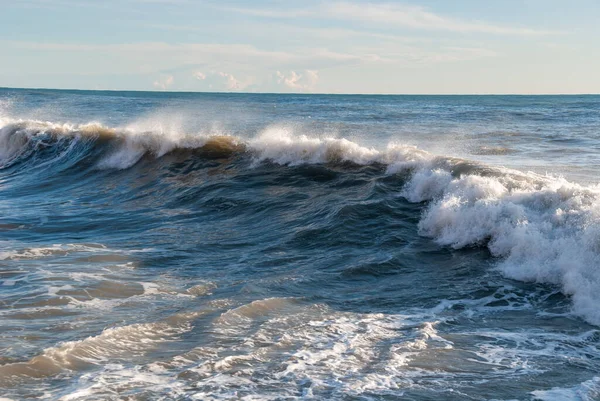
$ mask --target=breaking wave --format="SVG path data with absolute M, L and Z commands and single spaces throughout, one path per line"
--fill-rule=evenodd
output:
M 489 166 L 462 159 L 435 155 L 406 144 L 391 143 L 381 148 L 367 147 L 343 138 L 307 135 L 287 126 L 271 126 L 252 138 L 242 138 L 218 132 L 204 132 L 189 134 L 167 131 L 148 131 L 129 128 L 111 128 L 95 123 L 80 125 L 24 120 L 0 120 L 0 169 L 21 171 L 44 166 L 45 170 L 85 167 L 91 171 L 128 169 L 146 158 L 151 162 L 170 154 L 182 155 L 186 158 L 210 159 L 225 163 L 236 160 L 250 169 L 261 165 L 276 169 L 308 164 L 336 165 L 347 174 L 352 174 L 352 168 L 344 169 L 345 164 L 363 166 L 372 165 L 380 167 L 382 175 L 397 175 L 403 180 L 397 194 L 410 202 L 423 204 L 419 225 L 420 233 L 442 245 L 457 248 L 484 246 L 499 259 L 498 268 L 507 276 L 514 279 L 555 285 L 572 298 L 574 312 L 594 324 L 600 324 L 600 309 L 596 308 L 600 300 L 600 187 L 580 185 L 561 178 Z

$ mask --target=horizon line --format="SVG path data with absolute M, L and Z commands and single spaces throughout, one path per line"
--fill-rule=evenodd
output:
M 279 95 L 332 96 L 598 96 L 600 93 L 343 93 L 311 92 L 246 92 L 224 91 L 203 91 L 181 90 L 162 90 L 120 89 L 92 89 L 70 88 L 29 87 L 20 87 L 0 86 L 0 90 L 41 90 L 64 91 L 97 92 L 125 92 L 148 93 L 183 94 L 219 94 L 246 95 Z

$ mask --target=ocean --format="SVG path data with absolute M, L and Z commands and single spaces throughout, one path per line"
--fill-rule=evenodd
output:
M 600 400 L 600 96 L 405 96 L 179 93 L 0 89 L 0 400 L 366 400 Z

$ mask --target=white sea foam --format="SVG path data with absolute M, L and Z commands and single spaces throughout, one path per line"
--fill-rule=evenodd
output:
M 391 143 L 382 149 L 368 148 L 343 138 L 310 135 L 293 126 L 271 126 L 252 139 L 215 136 L 214 132 L 182 134 L 177 124 L 163 125 L 151 121 L 118 129 L 111 129 L 92 124 L 78 126 L 30 121 L 10 122 L 5 119 L 0 137 L 1 159 L 10 158 L 23 144 L 23 138 L 39 132 L 50 132 L 54 135 L 75 135 L 110 136 L 118 145 L 98 162 L 100 168 L 127 168 L 134 164 L 146 153 L 158 158 L 177 148 L 192 149 L 202 147 L 215 140 L 222 146 L 252 154 L 256 163 L 266 161 L 286 165 L 309 163 L 350 162 L 361 164 L 379 163 L 386 166 L 388 174 L 405 174 L 409 178 L 400 193 L 411 202 L 430 202 L 419 224 L 421 234 L 434 238 L 439 244 L 456 248 L 486 245 L 492 254 L 501 258 L 500 268 L 509 278 L 558 285 L 564 293 L 572 296 L 574 311 L 592 323 L 600 324 L 600 238 L 600 187 L 579 185 L 560 178 L 489 167 L 455 158 L 436 156 L 408 145 Z M 32 253 L 10 256 L 3 253 L 2 258 L 39 257 Z M 20 127 L 24 134 L 9 134 L 11 124 Z
M 63 256 L 75 252 L 95 252 L 102 251 L 110 252 L 110 250 L 97 248 L 97 247 L 75 244 L 55 244 L 51 246 L 27 248 L 16 250 L 7 250 L 0 252 L 0 260 L 15 260 L 38 259 L 51 256 Z
M 572 296 L 574 311 L 592 323 L 600 325 L 600 310 L 597 306 L 600 302 L 600 187 L 579 185 L 558 177 L 543 176 L 502 168 L 492 168 L 459 159 L 435 156 L 410 146 L 391 144 L 384 150 L 365 148 L 344 139 L 295 136 L 287 130 L 271 129 L 250 143 L 256 149 L 260 160 L 270 160 L 280 164 L 323 163 L 334 161 L 349 161 L 360 164 L 379 163 L 387 164 L 387 173 L 410 173 L 410 178 L 400 193 L 411 202 L 430 201 L 429 205 L 419 224 L 420 233 L 433 238 L 440 244 L 460 248 L 469 246 L 486 245 L 493 255 L 502 258 L 500 268 L 509 278 L 559 285 L 565 294 Z
M 115 382 L 119 383 L 118 387 L 121 392 L 143 388 L 147 392 L 168 394 L 175 399 L 178 396 L 185 396 L 185 390 L 182 383 L 177 382 L 167 375 L 163 375 L 152 372 L 150 369 L 143 369 L 139 367 L 128 368 L 120 364 L 107 364 L 102 371 L 82 375 L 79 381 L 79 388 L 60 398 L 59 401 L 70 401 L 96 399 L 106 399 L 115 394 L 111 387 Z M 50 395 L 49 399 L 57 399 Z
M 126 253 L 125 251 L 115 250 L 111 250 L 100 244 L 53 244 L 53 245 L 42 247 L 36 247 L 17 249 L 6 249 L 0 253 L 0 260 L 21 260 L 38 259 L 55 256 L 63 256 L 81 252 L 84 253 L 108 253 L 112 254 L 121 252 Z
M 545 401 L 592 401 L 600 399 L 600 377 L 594 377 L 593 379 L 583 382 L 577 386 L 566 388 L 555 388 L 548 390 L 540 390 L 532 392 L 534 400 Z
M 307 305 L 294 298 L 269 298 L 252 302 L 230 310 L 216 319 L 212 331 L 218 340 L 209 348 L 201 347 L 173 359 L 172 368 L 185 369 L 179 374 L 180 379 L 188 378 L 195 383 L 195 389 L 191 394 L 194 399 L 226 399 L 261 392 L 261 399 L 275 399 L 282 398 L 299 399 L 317 394 L 332 393 L 334 398 L 341 394 L 386 393 L 391 389 L 397 395 L 398 389 L 409 382 L 396 373 L 403 370 L 404 361 L 389 360 L 387 354 L 396 342 L 409 344 L 413 341 L 423 341 L 416 354 L 427 348 L 427 341 L 444 341 L 435 333 L 434 323 L 423 325 L 407 338 L 399 331 L 404 325 L 403 316 L 388 316 L 381 314 L 358 314 L 334 312 L 324 305 Z M 270 390 L 271 383 L 278 383 L 276 391 Z M 303 388 L 303 395 L 298 397 L 298 388 Z M 362 370 L 370 370 L 372 374 L 362 374 Z M 226 342 L 219 346 L 218 339 L 222 339 Z
M 189 388 L 186 395 L 194 399 L 209 399 L 214 400 L 249 397 L 259 393 L 261 399 L 304 399 L 314 397 L 336 399 L 349 396 L 363 397 L 400 396 L 406 391 L 412 391 L 421 387 L 457 392 L 461 387 L 461 378 L 470 377 L 476 373 L 484 380 L 511 375 L 523 375 L 538 371 L 528 364 L 527 357 L 516 358 L 519 352 L 529 346 L 536 348 L 526 355 L 547 357 L 556 353 L 550 345 L 539 350 L 536 343 L 522 345 L 518 342 L 504 354 L 501 346 L 494 347 L 504 333 L 467 333 L 463 336 L 468 339 L 479 338 L 482 346 L 467 350 L 462 343 L 457 346 L 436 328 L 440 322 L 430 319 L 435 312 L 429 309 L 413 315 L 366 314 L 335 311 L 324 305 L 310 305 L 294 298 L 269 298 L 252 302 L 229 310 L 217 318 L 209 331 L 213 337 L 209 343 L 166 361 L 161 361 L 156 368 L 144 367 L 143 372 L 161 375 L 165 383 L 171 378 L 166 388 L 154 387 L 158 394 L 171 388 L 174 395 L 183 388 Z M 147 383 L 140 383 L 141 388 L 152 388 L 160 379 L 150 378 Z M 453 333 L 454 338 L 464 341 L 458 333 Z M 115 378 L 112 387 L 122 382 Z M 517 339 L 527 339 L 528 332 Z M 95 389 L 103 388 L 96 382 Z M 560 342 L 558 336 L 553 342 Z
M 373 148 L 365 148 L 351 141 L 332 137 L 318 138 L 301 134 L 296 136 L 291 127 L 270 127 L 249 142 L 250 146 L 257 154 L 257 161 L 269 160 L 278 164 L 296 165 L 304 163 L 323 163 L 331 161 L 351 161 L 361 164 L 367 164 L 377 160 L 382 154 Z
M 142 398 L 236 399 L 252 399 L 258 394 L 259 399 L 362 398 L 400 397 L 406 392 L 431 391 L 456 395 L 463 389 L 472 389 L 474 374 L 482 381 L 542 373 L 549 360 L 561 365 L 561 358 L 584 359 L 594 351 L 596 330 L 574 335 L 549 332 L 535 328 L 521 332 L 501 330 L 477 330 L 470 332 L 437 329 L 443 323 L 432 319 L 440 309 L 416 309 L 409 315 L 342 312 L 320 304 L 308 304 L 296 298 L 266 298 L 235 307 L 223 313 L 205 330 L 206 339 L 198 347 L 171 358 L 139 359 L 134 356 L 146 353 L 186 331 L 197 313 L 180 314 L 161 322 L 110 329 L 98 336 L 47 350 L 46 354 L 65 353 L 78 364 L 68 369 L 79 369 L 89 363 L 102 365 L 92 372 L 83 372 L 68 392 L 47 398 L 69 400 L 103 399 L 115 394 L 128 394 Z M 587 398 L 564 398 L 588 400 L 596 398 L 596 379 L 573 388 L 544 390 L 531 393 L 539 400 L 552 400 L 561 394 L 574 395 L 587 394 Z M 126 356 L 128 363 L 120 362 Z
M 365 148 L 344 139 L 295 136 L 289 129 L 272 129 L 266 131 L 249 144 L 256 150 L 259 160 L 270 160 L 279 164 L 322 163 L 334 161 L 349 161 L 360 164 L 382 163 L 387 165 L 388 173 L 409 173 L 410 177 L 402 191 L 402 195 L 411 202 L 430 201 L 429 205 L 419 225 L 421 234 L 434 238 L 438 243 L 456 248 L 486 244 L 493 255 L 502 258 L 500 268 L 510 278 L 559 285 L 565 294 L 571 295 L 575 312 L 593 324 L 600 324 L 600 310 L 597 306 L 600 302 L 600 186 L 581 186 L 557 177 L 542 176 L 501 168 L 490 168 L 458 159 L 438 157 L 413 147 L 391 144 L 384 150 Z
M 597 307 L 600 297 L 600 188 L 581 186 L 561 179 L 537 177 L 528 181 L 517 180 L 509 175 L 486 177 L 468 174 L 449 179 L 447 172 L 433 172 L 429 174 L 415 174 L 404 190 L 409 200 L 432 200 L 419 224 L 420 233 L 435 239 L 438 243 L 456 248 L 477 245 L 487 245 L 492 254 L 502 258 L 500 268 L 507 276 L 515 279 L 560 285 L 564 293 L 572 296 L 575 312 L 595 324 L 600 324 L 600 311 Z M 436 188 L 423 197 L 422 187 Z M 432 180 L 435 184 L 423 184 Z

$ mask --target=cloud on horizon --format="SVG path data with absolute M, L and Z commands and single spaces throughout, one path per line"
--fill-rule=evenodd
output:
M 314 91 L 317 84 L 319 78 L 318 71 L 314 70 L 306 70 L 300 74 L 295 71 L 291 71 L 286 74 L 279 71 L 276 72 L 277 78 L 278 78 L 277 82 L 292 90 L 303 91 Z

